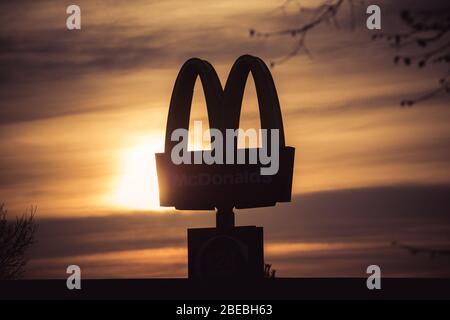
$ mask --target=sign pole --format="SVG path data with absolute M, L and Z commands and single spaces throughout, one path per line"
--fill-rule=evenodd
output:
M 235 226 L 235 215 L 233 211 L 233 206 L 219 206 L 221 207 L 217 207 L 216 218 L 216 228 L 221 230 L 234 228 Z

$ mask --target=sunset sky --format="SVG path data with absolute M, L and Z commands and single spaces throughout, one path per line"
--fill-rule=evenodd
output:
M 243 54 L 257 55 L 268 63 L 281 58 L 293 48 L 293 38 L 255 38 L 249 36 L 249 28 L 268 31 L 294 26 L 299 20 L 295 1 L 280 11 L 282 1 L 229 0 L 163 1 L 76 1 L 81 8 L 82 30 L 66 30 L 66 8 L 72 1 L 24 1 L 0 2 L 0 202 L 4 202 L 11 215 L 22 214 L 29 205 L 37 205 L 38 242 L 32 249 L 27 278 L 66 277 L 65 269 L 68 264 L 79 264 L 85 277 L 183 277 L 187 276 L 186 228 L 213 226 L 213 212 L 181 212 L 159 207 L 154 153 L 163 151 L 167 113 L 173 84 L 183 62 L 192 57 L 206 59 L 213 64 L 224 84 L 234 60 Z M 236 210 L 237 225 L 256 225 L 264 227 L 266 262 L 272 263 L 279 276 L 364 276 L 367 265 L 378 264 L 389 276 L 450 276 L 450 258 L 413 255 L 388 245 L 394 240 L 423 247 L 450 248 L 450 119 L 449 96 L 439 96 L 408 109 L 400 108 L 399 101 L 415 97 L 436 87 L 438 79 L 446 72 L 437 66 L 423 69 L 394 65 L 395 51 L 384 42 L 370 40 L 373 32 L 365 28 L 365 6 L 356 11 L 355 30 L 350 30 L 347 9 L 339 15 L 340 28 L 324 25 L 308 33 L 307 44 L 312 57 L 301 54 L 271 69 L 280 99 L 287 144 L 296 148 L 292 202 L 269 208 Z M 400 10 L 424 9 L 424 1 L 376 1 L 382 8 L 382 31 L 388 33 L 401 30 Z M 254 81 L 249 80 L 244 99 L 241 123 L 243 128 L 260 127 Z M 201 87 L 196 85 L 191 120 L 207 120 Z M 443 1 L 426 1 L 427 9 L 442 6 Z M 301 1 L 306 7 L 321 1 Z

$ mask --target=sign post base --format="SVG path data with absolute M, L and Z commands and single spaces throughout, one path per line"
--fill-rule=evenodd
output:
M 188 273 L 189 279 L 221 279 L 232 278 L 255 279 L 264 277 L 263 227 L 249 226 L 234 227 L 234 213 L 233 215 L 233 226 L 225 224 L 217 228 L 202 228 L 188 229 Z M 219 212 L 217 216 L 219 220 Z

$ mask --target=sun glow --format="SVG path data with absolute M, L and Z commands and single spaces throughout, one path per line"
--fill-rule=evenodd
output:
M 113 202 L 118 206 L 132 209 L 143 210 L 159 210 L 163 209 L 159 204 L 159 194 L 155 158 L 155 153 L 163 151 L 163 142 L 153 137 L 147 137 L 131 148 L 125 149 L 122 154 L 122 169 L 123 174 L 119 177 L 116 191 L 113 197 Z

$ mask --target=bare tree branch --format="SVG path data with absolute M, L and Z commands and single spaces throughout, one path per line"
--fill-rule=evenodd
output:
M 15 221 L 7 221 L 7 212 L 3 204 L 0 204 L 0 280 L 11 279 L 16 279 L 22 275 L 27 261 L 25 254 L 29 247 L 35 242 L 34 237 L 37 226 L 34 220 L 34 218 L 37 208 L 35 207 L 30 207 L 21 217 L 17 217 Z
M 394 240 L 391 244 L 392 247 L 395 247 L 400 248 L 406 250 L 412 254 L 414 255 L 419 254 L 429 254 L 431 258 L 433 258 L 437 256 L 450 256 L 450 250 L 446 250 L 430 248 L 417 247 L 408 245 L 402 244 Z
M 337 17 L 345 2 L 349 5 L 351 20 L 350 28 L 353 29 L 355 24 L 354 17 L 355 6 L 363 4 L 365 1 L 351 0 L 327 0 L 315 7 L 310 8 L 302 7 L 298 1 L 292 0 L 286 0 L 282 6 L 278 8 L 281 12 L 286 13 L 286 8 L 290 3 L 295 2 L 298 8 L 300 16 L 307 18 L 307 22 L 294 27 L 280 30 L 266 32 L 262 32 L 255 29 L 250 29 L 249 33 L 251 37 L 269 38 L 270 37 L 281 37 L 286 36 L 296 38 L 297 40 L 292 50 L 283 57 L 277 60 L 274 60 L 270 62 L 271 67 L 284 62 L 299 54 L 302 51 L 311 57 L 311 54 L 307 47 L 305 39 L 308 32 L 322 24 L 330 24 L 339 29 L 340 25 Z
M 373 35 L 372 40 L 384 39 L 399 53 L 394 56 L 394 64 L 402 62 L 405 66 L 416 65 L 421 68 L 437 64 L 450 64 L 450 8 L 442 8 L 442 10 L 431 10 L 419 11 L 412 13 L 406 10 L 401 13 L 401 19 L 409 30 L 392 34 L 381 33 Z M 291 37 L 297 39 L 291 51 L 279 59 L 270 62 L 271 67 L 284 62 L 301 53 L 306 53 L 310 58 L 312 56 L 306 44 L 306 37 L 308 32 L 324 24 L 333 25 L 336 29 L 340 28 L 338 14 L 344 6 L 344 2 L 348 4 L 352 30 L 355 23 L 355 7 L 366 5 L 364 0 L 325 0 L 317 6 L 307 8 L 302 6 L 298 0 L 287 0 L 277 9 L 286 14 L 288 5 L 294 2 L 298 9 L 298 15 L 302 18 L 306 18 L 306 22 L 290 28 L 266 32 L 262 32 L 255 29 L 250 29 L 250 36 L 263 38 L 276 37 Z M 439 79 L 438 86 L 412 99 L 405 99 L 400 102 L 401 107 L 410 107 L 419 102 L 427 100 L 442 94 L 448 94 L 450 90 L 449 75 L 450 69 L 448 65 L 447 73 Z
M 422 68 L 432 65 L 443 64 L 447 64 L 447 73 L 439 79 L 437 87 L 415 98 L 402 100 L 399 104 L 403 107 L 410 107 L 419 102 L 427 100 L 442 94 L 450 94 L 450 10 L 443 8 L 443 10 L 437 11 L 429 11 L 411 12 L 404 10 L 401 14 L 401 19 L 409 29 L 407 32 L 390 34 L 383 33 L 374 35 L 372 40 L 382 39 L 386 40 L 390 46 L 400 52 L 394 58 L 394 63 L 398 64 L 401 62 L 406 66 L 417 65 L 418 68 Z

